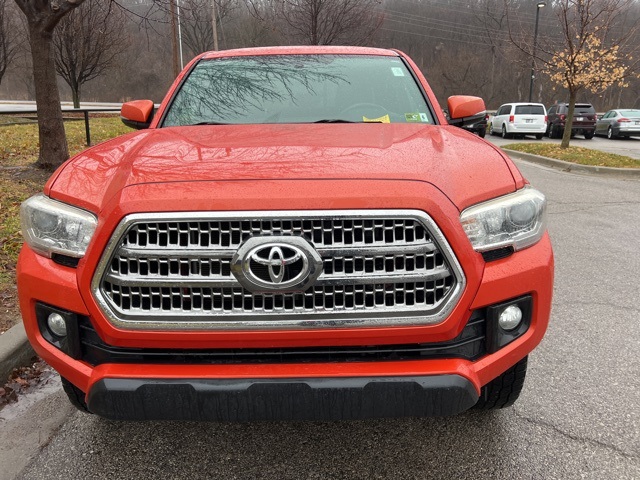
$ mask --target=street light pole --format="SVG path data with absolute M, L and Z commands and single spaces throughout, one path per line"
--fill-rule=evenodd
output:
M 546 2 L 538 2 L 536 9 L 536 14 L 534 34 L 533 43 L 532 60 L 531 69 L 530 86 L 529 95 L 529 102 L 532 102 L 535 74 L 535 61 L 537 41 L 540 10 L 546 6 Z
M 184 69 L 183 49 L 182 34 L 181 23 L 180 4 L 180 0 L 177 0 L 176 7 L 177 5 L 177 18 L 178 36 L 179 50 L 179 54 L 181 70 Z
M 218 41 L 217 26 L 217 13 L 216 4 L 215 0 L 212 0 L 212 23 L 213 43 L 214 51 L 218 51 L 219 49 Z
M 178 45 L 177 32 L 176 9 L 176 0 L 170 0 L 169 4 L 170 10 L 171 32 L 172 51 L 173 69 L 173 76 L 177 77 L 181 69 L 179 64 Z

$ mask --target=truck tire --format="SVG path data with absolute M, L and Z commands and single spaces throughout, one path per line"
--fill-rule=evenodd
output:
M 79 410 L 85 413 L 91 413 L 88 409 L 85 400 L 85 393 L 63 377 L 61 378 L 63 389 L 73 406 Z
M 520 394 L 523 387 L 527 368 L 527 363 L 528 357 L 525 357 L 497 378 L 490 382 L 482 388 L 480 397 L 473 408 L 481 410 L 490 410 L 506 408 L 510 406 L 516 401 Z

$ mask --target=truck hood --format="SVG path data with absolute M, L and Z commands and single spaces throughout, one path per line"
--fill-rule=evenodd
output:
M 47 184 L 44 192 L 52 197 L 99 213 L 108 201 L 128 186 L 153 183 L 261 180 L 348 179 L 361 180 L 411 180 L 431 183 L 443 192 L 461 210 L 470 205 L 512 191 L 523 183 L 522 177 L 507 157 L 496 148 L 475 136 L 455 127 L 414 124 L 297 124 L 293 125 L 241 125 L 176 127 L 145 130 L 122 136 L 86 150 L 63 165 Z

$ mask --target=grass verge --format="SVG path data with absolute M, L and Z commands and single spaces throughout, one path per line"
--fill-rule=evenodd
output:
M 633 158 L 621 155 L 613 154 L 587 148 L 570 146 L 568 149 L 561 149 L 558 144 L 546 144 L 516 143 L 512 144 L 504 145 L 503 148 L 565 161 L 583 165 L 623 168 L 640 168 L 640 161 Z
M 22 201 L 41 190 L 50 173 L 33 167 L 38 155 L 38 129 L 36 124 L 0 126 L 0 334 L 19 321 L 15 283 L 15 265 L 22 242 L 19 218 L 19 209 Z M 97 143 L 131 131 L 116 116 L 90 119 L 92 142 Z M 70 155 L 78 153 L 85 148 L 84 121 L 72 121 L 65 124 Z

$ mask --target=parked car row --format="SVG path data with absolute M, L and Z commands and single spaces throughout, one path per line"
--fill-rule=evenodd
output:
M 515 136 L 534 135 L 538 139 L 542 139 L 545 134 L 550 138 L 563 138 L 569 107 L 569 103 L 557 103 L 547 109 L 540 103 L 509 103 L 501 106 L 490 121 L 488 125 L 489 133 L 493 135 L 500 135 L 504 138 L 511 138 Z M 575 107 L 571 131 L 571 135 L 581 135 L 588 140 L 595 135 L 604 135 L 610 139 L 640 136 L 640 110 L 634 109 L 618 109 L 610 110 L 599 119 L 593 106 L 587 103 L 577 103 Z

